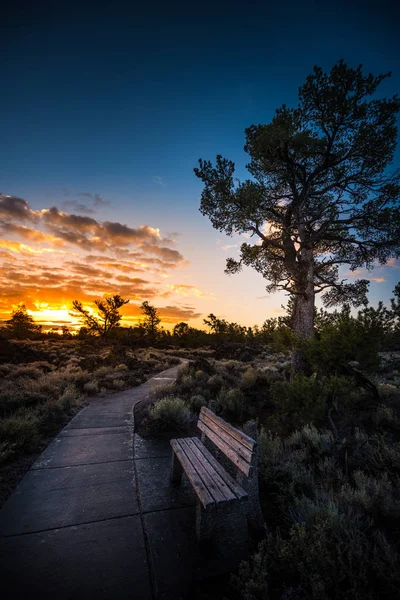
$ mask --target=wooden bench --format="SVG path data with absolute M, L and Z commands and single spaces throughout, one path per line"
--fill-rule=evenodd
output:
M 258 494 L 258 471 L 257 466 L 258 456 L 256 440 L 229 424 L 206 407 L 201 408 L 197 426 L 202 433 L 201 440 L 196 437 L 174 439 L 170 441 L 172 449 L 171 481 L 176 484 L 180 483 L 184 471 L 197 495 L 196 534 L 200 541 L 210 538 L 216 522 L 228 512 L 251 521 L 259 527 L 263 523 Z M 250 428 L 256 438 L 256 428 L 254 423 Z M 220 454 L 218 461 L 214 455 Z M 209 449 L 215 450 L 213 456 Z

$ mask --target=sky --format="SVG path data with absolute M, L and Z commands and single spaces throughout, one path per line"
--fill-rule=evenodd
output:
M 30 3 L 15 0 L 7 2 L 0 26 L 0 128 L 1 134 L 0 201 L 0 321 L 7 319 L 19 302 L 24 302 L 36 320 L 49 327 L 71 322 L 70 310 L 73 298 L 88 303 L 104 294 L 119 292 L 131 302 L 123 308 L 124 324 L 134 324 L 140 316 L 140 303 L 145 300 L 158 307 L 166 328 L 182 320 L 198 327 L 209 313 L 246 325 L 261 324 L 266 318 L 279 315 L 287 299 L 283 293 L 266 294 L 264 278 L 247 267 L 234 277 L 223 274 L 227 256 L 237 257 L 242 239 L 218 233 L 199 211 L 202 184 L 192 172 L 199 158 L 212 159 L 219 153 L 235 161 L 238 178 L 245 178 L 244 129 L 252 124 L 269 123 L 279 105 L 296 106 L 298 88 L 316 63 L 327 70 L 342 57 L 351 67 L 363 63 L 366 71 L 376 74 L 392 71 L 392 77 L 381 84 L 381 93 L 388 96 L 400 91 L 400 51 L 395 4 L 387 1 L 325 2 L 175 2 L 95 2 L 38 1 Z M 389 265 L 360 275 L 371 279 L 370 298 L 372 305 L 381 299 L 387 302 L 400 276 L 399 262 L 392 260 Z

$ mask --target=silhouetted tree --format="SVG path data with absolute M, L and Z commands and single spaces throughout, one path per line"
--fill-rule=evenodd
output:
M 42 331 L 42 326 L 36 324 L 33 318 L 27 312 L 25 304 L 19 304 L 17 309 L 13 311 L 11 318 L 6 323 L 6 331 L 9 336 L 18 340 L 28 339 L 33 337 L 37 337 Z
M 144 301 L 141 306 L 142 312 L 145 318 L 139 323 L 142 325 L 152 341 L 155 341 L 158 331 L 161 320 L 158 314 L 158 310 L 155 306 L 150 305 L 148 301 Z
M 240 260 L 227 259 L 226 274 L 238 273 L 244 264 L 252 266 L 268 280 L 267 291 L 285 289 L 294 298 L 291 317 L 294 332 L 305 339 L 313 334 L 315 295 L 322 292 L 326 307 L 347 302 L 359 306 L 365 302 L 368 280 L 358 280 L 350 284 L 339 277 L 339 266 L 346 265 L 353 270 L 361 267 L 372 268 L 375 263 L 384 264 L 391 256 L 400 256 L 400 213 L 398 206 L 400 191 L 400 172 L 387 173 L 387 168 L 392 162 L 396 145 L 396 116 L 400 108 L 398 96 L 388 99 L 370 99 L 380 84 L 391 73 L 377 76 L 363 74 L 361 65 L 355 69 L 348 67 L 342 60 L 327 73 L 316 66 L 299 91 L 299 104 L 297 108 L 280 107 L 269 125 L 252 125 L 247 129 L 245 150 L 250 154 L 249 172 L 253 178 L 240 183 L 234 177 L 235 166 L 233 162 L 218 155 L 215 166 L 209 161 L 200 160 L 195 173 L 204 183 L 200 211 L 209 217 L 215 228 L 226 233 L 250 233 L 260 239 L 257 244 L 242 243 Z M 301 357 L 296 351 L 293 355 L 293 368 L 302 369 Z
M 72 335 L 69 329 L 66 325 L 63 325 L 61 329 L 62 329 L 62 337 L 68 339 L 72 338 Z
M 84 327 L 81 329 L 86 329 L 88 333 L 94 333 L 104 338 L 113 329 L 118 326 L 122 317 L 119 311 L 121 307 L 129 302 L 129 300 L 125 300 L 119 295 L 115 295 L 99 299 L 93 300 L 97 308 L 97 316 L 91 314 L 88 310 L 83 307 L 82 302 L 74 300 L 72 304 L 77 316 L 82 320 Z
M 188 335 L 190 328 L 187 322 L 181 322 L 177 324 L 176 324 L 173 329 L 173 336 L 176 337 L 181 338 Z

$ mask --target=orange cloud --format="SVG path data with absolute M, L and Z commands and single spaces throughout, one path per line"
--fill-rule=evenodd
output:
M 0 248 L 4 248 L 14 252 L 19 253 L 23 255 L 28 256 L 37 254 L 52 253 L 56 251 L 52 248 L 35 248 L 25 244 L 8 240 L 0 240 Z M 62 252 L 61 250 L 57 252 Z
M 91 216 L 64 212 L 55 207 L 38 211 L 32 210 L 27 201 L 15 197 L 0 195 L 0 230 L 18 239 L 0 239 L 0 320 L 8 318 L 13 307 L 22 301 L 37 319 L 44 322 L 61 323 L 60 311 L 70 310 L 74 298 L 89 306 L 98 298 L 105 294 L 118 294 L 133 301 L 123 318 L 135 319 L 140 313 L 140 303 L 144 300 L 150 300 L 157 306 L 157 298 L 163 301 L 174 294 L 198 296 L 206 296 L 203 292 L 194 286 L 183 285 L 167 286 L 160 282 L 160 277 L 168 277 L 168 272 L 188 263 L 178 250 L 166 246 L 175 242 L 162 236 L 159 229 L 146 225 L 135 227 L 116 222 L 107 221 L 101 222 Z M 194 307 L 181 307 L 169 306 L 162 309 L 162 319 L 166 324 L 199 317 Z M 146 273 L 146 277 L 135 277 L 134 273 Z M 73 245 L 77 251 L 67 250 Z
M 65 242 L 62 240 L 53 236 L 45 234 L 40 231 L 30 228 L 29 227 L 8 222 L 0 222 L 0 229 L 2 232 L 17 235 L 22 238 L 38 243 L 47 243 L 56 247 L 61 247 L 65 246 Z
M 188 296 L 192 295 L 200 297 L 205 297 L 212 298 L 215 296 L 210 293 L 204 293 L 198 288 L 194 286 L 190 285 L 177 284 L 173 284 L 167 286 L 171 291 L 179 295 Z

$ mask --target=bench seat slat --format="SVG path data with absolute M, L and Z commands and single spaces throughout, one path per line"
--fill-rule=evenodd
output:
M 205 433 L 206 436 L 229 458 L 237 468 L 243 472 L 247 477 L 251 473 L 252 467 L 246 459 L 239 455 L 237 451 L 232 448 L 225 440 L 208 427 L 202 422 L 198 421 L 198 428 Z
M 216 423 L 209 419 L 205 420 L 199 420 L 197 425 L 199 429 L 203 431 L 203 426 L 207 427 L 208 429 L 213 431 L 217 436 L 224 440 L 226 444 L 244 460 L 250 464 L 252 456 L 252 451 L 250 450 L 224 430 Z
M 227 498 L 223 491 L 218 484 L 219 482 L 212 472 L 207 471 L 208 463 L 197 456 L 194 451 L 193 444 L 190 443 L 187 438 L 181 438 L 179 442 L 181 447 L 186 454 L 202 480 L 208 491 L 214 499 L 215 503 L 218 505 L 233 499 L 231 498 Z
M 212 480 L 226 500 L 227 501 L 234 501 L 237 499 L 236 495 L 226 483 L 214 466 L 208 461 L 204 453 L 206 449 L 203 445 L 199 447 L 195 442 L 196 438 L 185 438 L 186 445 L 190 447 L 191 452 L 195 455 L 202 466 L 207 472 Z M 210 489 L 213 496 L 213 489 Z
M 216 415 L 209 409 L 206 407 L 202 407 L 200 412 L 199 419 L 205 421 L 210 420 L 216 423 L 217 426 L 224 430 L 230 435 L 247 448 L 251 451 L 253 451 L 256 444 L 255 440 L 254 440 L 246 434 L 244 432 L 240 431 L 224 420 Z
M 175 454 L 182 466 L 188 478 L 195 490 L 204 508 L 215 504 L 214 499 L 203 482 L 194 466 L 182 448 L 177 438 L 170 441 L 170 442 Z
M 192 438 L 194 444 L 198 447 L 202 454 L 207 460 L 210 464 L 225 482 L 229 487 L 235 495 L 238 500 L 248 500 L 248 494 L 235 480 L 222 466 L 208 450 L 197 437 Z

